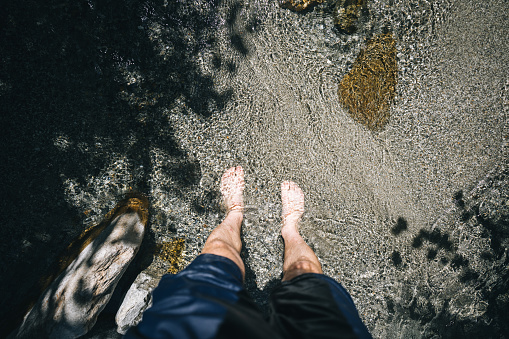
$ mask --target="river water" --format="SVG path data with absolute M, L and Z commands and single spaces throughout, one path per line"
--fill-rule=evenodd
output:
M 327 273 L 345 285 L 358 305 L 361 315 L 375 336 L 386 337 L 432 336 L 440 326 L 427 323 L 444 321 L 437 314 L 451 312 L 450 323 L 481 318 L 487 311 L 488 303 L 476 287 L 458 283 L 453 269 L 442 263 L 455 259 L 456 254 L 434 246 L 432 241 L 417 250 L 411 241 L 423 230 L 432 230 L 437 220 L 455 206 L 454 197 L 460 191 L 468 192 L 496 166 L 507 162 L 504 143 L 507 139 L 507 65 L 506 19 L 507 3 L 401 1 L 374 1 L 369 3 L 370 20 L 354 35 L 342 35 L 333 30 L 332 17 L 320 7 L 303 14 L 281 9 L 274 3 L 257 2 L 238 6 L 232 20 L 219 30 L 219 53 L 235 65 L 235 72 L 210 70 L 211 56 L 204 53 L 201 66 L 204 73 L 210 72 L 218 92 L 233 90 L 232 99 L 208 120 L 201 119 L 181 105 L 169 110 L 168 115 L 181 146 L 200 162 L 203 189 L 213 189 L 222 171 L 230 166 L 242 164 L 246 173 L 246 202 L 248 206 L 244 229 L 244 240 L 249 256 L 247 262 L 255 273 L 256 287 L 262 289 L 281 273 L 282 240 L 278 237 L 280 208 L 279 183 L 288 179 L 296 181 L 306 193 L 306 212 L 301 231 L 318 255 Z M 337 84 L 348 71 L 369 36 L 382 31 L 390 26 L 397 43 L 398 82 L 396 98 L 388 125 L 382 132 L 372 132 L 351 119 L 337 99 Z M 177 235 L 187 239 L 188 260 L 196 254 L 210 229 L 202 226 L 218 223 L 220 219 L 203 216 L 203 223 L 195 221 L 178 225 Z M 485 240 L 473 241 L 467 230 L 451 229 L 446 229 L 457 252 L 468 252 L 465 241 L 472 247 L 485 249 Z M 158 201 L 180 220 L 171 202 L 173 197 L 163 194 Z M 241 36 L 243 49 L 236 48 L 229 39 L 233 35 Z M 262 23 L 251 31 L 244 26 L 254 17 Z M 398 221 L 407 228 L 397 236 L 391 230 Z M 422 296 L 418 291 L 422 284 L 431 285 Z
M 214 8 L 207 1 L 189 5 L 213 13 L 215 43 L 201 47 L 192 59 L 201 75 L 211 80 L 216 93 L 229 93 L 230 97 L 221 107 L 213 96 L 201 108 L 211 117 L 204 117 L 182 97 L 161 110 L 179 147 L 199 165 L 199 183 L 185 189 L 168 189 L 173 180 L 167 169 L 180 163 L 160 146 L 151 148 L 150 192 L 154 210 L 152 226 L 159 241 L 186 238 L 185 263 L 190 262 L 198 253 L 212 227 L 220 222 L 221 213 L 213 209 L 218 200 L 202 197 L 217 190 L 220 176 L 227 167 L 243 165 L 246 175 L 246 215 L 243 232 L 247 265 L 253 271 L 251 289 L 259 293 L 281 276 L 283 242 L 279 235 L 281 209 L 279 187 L 283 180 L 295 180 L 306 194 L 306 214 L 300 230 L 322 261 L 325 273 L 337 279 L 349 290 L 370 330 L 377 337 L 433 336 L 446 323 L 436 314 L 447 313 L 451 324 L 481 319 L 490 306 L 477 287 L 459 282 L 461 273 L 447 264 L 459 254 L 475 259 L 471 247 L 484 249 L 486 240 L 473 241 L 468 230 L 440 229 L 440 236 L 448 235 L 456 252 L 434 246 L 432 241 L 419 248 L 411 245 L 419 232 L 432 230 L 437 220 L 453 208 L 455 194 L 472 190 L 489 172 L 507 160 L 504 148 L 508 136 L 507 95 L 507 38 L 507 4 L 503 2 L 395 1 L 368 1 L 369 16 L 352 35 L 337 33 L 326 5 L 305 13 L 297 13 L 280 8 L 276 2 L 224 3 Z M 374 133 L 353 120 L 338 101 L 337 84 L 349 70 L 368 39 L 388 28 L 393 32 L 397 45 L 398 85 L 390 119 L 384 130 Z M 165 27 L 155 20 L 147 26 L 155 49 L 168 54 Z M 206 206 L 201 213 L 193 209 L 193 199 Z M 201 37 L 190 31 L 189 36 L 199 46 Z M 395 236 L 394 225 L 399 223 L 403 231 Z M 422 295 L 418 291 L 421 285 L 431 285 Z M 436 258 L 429 260 L 429 251 L 435 251 Z M 165 133 L 164 119 L 159 133 Z
M 279 186 L 284 179 L 297 182 L 305 192 L 306 210 L 300 231 L 317 254 L 326 273 L 341 282 L 351 294 L 363 319 L 375 338 L 453 337 L 454 333 L 481 333 L 495 320 L 494 335 L 508 328 L 492 316 L 507 303 L 504 287 L 507 234 L 502 230 L 507 207 L 508 91 L 508 5 L 506 1 L 395 0 L 367 1 L 367 12 L 353 34 L 341 33 L 334 26 L 330 3 L 319 4 L 305 13 L 292 12 L 273 1 L 215 2 L 204 0 L 140 7 L 138 33 L 144 36 L 158 63 L 151 66 L 117 56 L 114 76 L 121 88 L 115 97 L 137 112 L 131 115 L 137 126 L 152 126 L 144 134 L 135 129 L 113 131 L 113 138 L 105 129 L 84 141 L 64 128 L 56 128 L 51 140 L 55 151 L 63 156 L 79 152 L 83 158 L 100 159 L 100 169 L 89 164 L 77 175 L 72 168 L 64 168 L 60 176 L 63 201 L 81 214 L 80 227 L 98 221 L 119 195 L 134 188 L 148 194 L 151 202 L 150 226 L 156 243 L 184 237 L 183 266 L 191 261 L 199 252 L 213 226 L 221 221 L 217 192 L 221 174 L 231 166 L 242 165 L 246 175 L 246 212 L 243 234 L 249 289 L 259 304 L 281 274 L 283 246 L 279 233 L 281 208 Z M 389 31 L 395 36 L 397 54 L 397 86 L 387 125 L 381 131 L 372 131 L 352 119 L 338 99 L 338 85 L 371 37 Z M 168 264 L 156 257 L 147 271 L 156 276 L 165 270 Z M 476 217 L 480 206 L 489 209 L 493 228 Z M 491 237 L 502 235 L 499 247 L 493 246 Z M 490 286 L 486 279 L 491 276 L 494 282 Z

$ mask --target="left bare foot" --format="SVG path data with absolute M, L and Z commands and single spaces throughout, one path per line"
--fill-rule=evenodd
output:
M 223 196 L 223 202 L 226 208 L 228 214 L 232 211 L 238 211 L 243 212 L 244 206 L 243 200 L 244 180 L 244 172 L 241 166 L 229 168 L 223 175 L 221 181 L 221 185 L 220 190 Z

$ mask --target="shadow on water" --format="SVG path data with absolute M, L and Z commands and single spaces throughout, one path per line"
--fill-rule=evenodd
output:
M 257 286 L 255 273 L 249 264 L 249 258 L 250 256 L 246 246 L 242 238 L 242 247 L 241 256 L 245 265 L 245 279 L 244 286 L 246 290 L 257 306 L 262 313 L 265 318 L 268 318 L 269 314 L 269 298 L 272 291 L 281 283 L 282 275 L 278 278 L 273 278 L 261 289 Z
M 171 125 L 162 113 L 164 108 L 173 108 L 178 100 L 202 119 L 210 117 L 214 111 L 221 110 L 233 95 L 233 88 L 217 92 L 212 76 L 202 72 L 197 61 L 204 50 L 216 51 L 216 34 L 221 20 L 218 13 L 219 0 L 204 1 L 201 7 L 194 1 L 118 0 L 109 1 L 81 0 L 76 1 L 54 0 L 46 1 L 22 0 L 5 4 L 0 14 L 1 29 L 0 40 L 0 122 L 3 127 L 2 160 L 0 168 L 3 175 L 2 224 L 0 231 L 0 292 L 0 316 L 4 317 L 28 292 L 38 276 L 44 273 L 56 256 L 83 228 L 84 215 L 65 200 L 63 181 L 69 177 L 86 186 L 87 178 L 98 176 L 114 156 L 122 155 L 128 159 L 130 168 L 144 168 L 131 189 L 148 193 L 151 165 L 150 150 L 156 148 L 179 160 L 179 165 L 169 173 L 176 184 L 172 189 L 178 192 L 197 184 L 201 175 L 200 164 L 181 149 L 173 136 Z M 241 8 L 240 3 L 232 6 L 229 17 L 232 52 L 248 55 L 249 50 L 239 32 L 238 15 Z M 212 70 L 235 72 L 236 66 L 230 59 L 214 52 Z M 244 28 L 251 33 L 258 27 L 260 20 L 253 15 Z M 56 147 L 55 142 L 60 138 L 65 141 L 64 147 Z
M 386 299 L 389 314 L 401 313 L 405 317 L 430 325 L 431 333 L 439 334 L 444 338 L 497 338 L 504 334 L 509 333 L 509 326 L 507 322 L 509 315 L 509 254 L 507 246 L 509 238 L 509 225 L 505 222 L 509 219 L 509 215 L 502 215 L 495 221 L 481 214 L 479 201 L 467 208 L 462 190 L 453 196 L 459 220 L 477 225 L 482 228 L 482 237 L 489 241 L 491 250 L 482 252 L 480 257 L 488 267 L 492 267 L 490 274 L 483 276 L 477 271 L 465 256 L 461 255 L 451 239 L 449 234 L 437 228 L 431 231 L 422 228 L 413 238 L 410 246 L 415 250 L 426 250 L 426 257 L 429 262 L 436 261 L 441 265 L 449 265 L 454 271 L 458 272 L 458 283 L 464 286 L 474 286 L 488 306 L 482 320 L 478 319 L 460 319 L 457 315 L 450 312 L 450 301 L 446 300 L 441 310 L 437 310 L 433 305 L 431 299 L 433 291 L 427 286 L 422 286 L 416 296 L 411 293 L 403 294 L 407 296 L 402 303 L 397 303 L 390 298 Z M 405 260 L 397 250 L 389 256 L 394 266 L 401 270 L 406 269 Z M 392 234 L 396 236 L 407 230 L 407 221 L 403 218 L 399 218 L 391 230 Z
M 49 304 L 48 310 L 56 310 L 58 306 L 55 302 L 54 296 L 57 291 L 52 288 L 56 287 L 51 285 L 59 276 L 87 246 L 91 244 L 91 253 L 96 253 L 113 231 L 119 227 L 115 220 L 126 213 L 138 213 L 141 223 L 145 225 L 145 233 L 140 245 L 138 235 L 131 232 L 124 234 L 113 243 L 120 242 L 125 246 L 139 246 L 138 253 L 127 267 L 116 285 L 115 290 L 101 290 L 101 285 L 95 286 L 99 288 L 93 290 L 83 287 L 75 289 L 72 297 L 75 304 L 80 304 L 90 309 L 90 300 L 101 300 L 103 293 L 112 294 L 112 298 L 105 308 L 105 315 L 115 314 L 129 288 L 139 273 L 150 265 L 154 254 L 155 242 L 148 223 L 148 199 L 143 195 L 136 193 L 129 193 L 123 200 L 119 202 L 113 210 L 109 212 L 99 224 L 89 228 L 83 232 L 69 244 L 67 248 L 58 255 L 58 260 L 54 261 L 50 267 L 46 268 L 43 275 L 38 277 L 37 281 L 23 297 L 17 300 L 16 304 L 11 308 L 9 313 L 2 318 L 1 323 L 2 336 L 6 336 L 11 331 L 15 329 L 21 323 L 23 316 L 36 302 L 38 297 L 45 291 L 47 292 Z M 93 256 L 82 264 L 90 269 L 98 259 Z M 90 287 L 90 280 L 86 285 L 83 276 L 77 284 Z M 62 315 L 65 319 L 65 307 Z M 136 205 L 142 201 L 142 206 Z M 39 316 L 45 312 L 38 312 Z M 103 314 L 98 318 L 101 319 Z

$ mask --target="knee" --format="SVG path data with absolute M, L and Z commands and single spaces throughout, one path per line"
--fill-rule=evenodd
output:
M 291 264 L 288 268 L 284 273 L 283 281 L 287 281 L 292 279 L 302 274 L 309 273 L 315 273 L 322 274 L 323 272 L 319 263 L 315 263 L 311 261 L 307 260 L 300 260 Z
M 233 261 L 240 269 L 244 278 L 245 273 L 245 269 L 244 264 L 241 258 L 238 250 L 233 247 L 229 244 L 225 242 L 220 239 L 209 239 L 206 243 L 201 253 L 203 254 L 206 253 L 213 254 L 225 257 Z
M 203 248 L 202 253 L 229 252 L 236 252 L 236 249 L 226 242 L 220 239 L 208 239 L 206 243 Z

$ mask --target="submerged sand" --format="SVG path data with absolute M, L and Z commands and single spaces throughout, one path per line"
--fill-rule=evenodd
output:
M 508 9 L 505 1 L 368 1 L 369 17 L 354 34 L 337 33 L 325 3 L 306 13 L 294 13 L 268 0 L 245 3 L 184 2 L 178 10 L 203 15 L 201 24 L 211 24 L 202 32 L 193 31 L 193 24 L 172 25 L 179 12 L 164 16 L 162 7 L 155 9 L 156 15 L 147 14 L 139 28 L 153 50 L 158 67 L 126 62 L 112 70 L 122 88 L 115 96 L 131 116 L 132 129 L 102 130 L 83 135 L 66 126 L 65 118 L 46 133 L 51 142 L 46 146 L 56 158 L 75 158 L 79 169 L 70 166 L 50 169 L 59 203 L 78 213 L 79 222 L 43 216 L 39 233 L 55 237 L 58 227 L 69 227 L 63 241 L 80 232 L 87 224 L 99 220 L 121 194 L 135 188 L 147 194 L 151 202 L 150 221 L 152 242 L 159 244 L 185 238 L 182 267 L 196 256 L 211 230 L 223 217 L 217 207 L 219 177 L 228 166 L 242 165 L 246 175 L 246 215 L 243 231 L 249 290 L 261 306 L 269 290 L 281 277 L 283 245 L 279 235 L 281 207 L 279 189 L 282 180 L 293 180 L 301 186 L 306 196 L 306 211 L 301 231 L 321 260 L 325 272 L 342 283 L 352 295 L 362 317 L 374 337 L 386 338 L 474 336 L 490 327 L 494 336 L 508 329 L 501 312 L 507 304 L 507 268 L 509 181 L 507 170 L 509 126 L 508 103 Z M 375 133 L 353 120 L 337 98 L 338 85 L 370 37 L 390 29 L 396 42 L 398 69 L 396 95 L 386 127 Z M 145 271 L 156 278 L 169 268 L 170 263 L 156 256 Z M 42 253 L 45 242 L 26 235 L 11 241 L 13 248 L 27 240 Z M 176 50 L 191 47 L 184 55 L 182 72 L 174 69 Z M 83 125 L 93 126 L 92 116 L 83 116 Z M 36 261 L 29 250 L 20 257 Z

